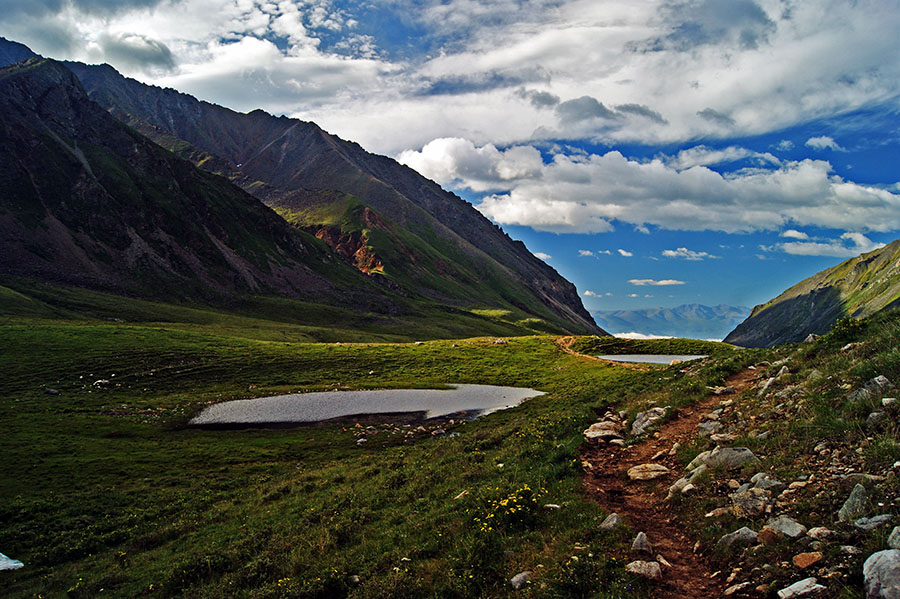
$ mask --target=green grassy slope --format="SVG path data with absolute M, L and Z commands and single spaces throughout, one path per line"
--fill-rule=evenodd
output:
M 824 334 L 839 319 L 847 316 L 858 318 L 869 316 L 895 303 L 900 297 L 900 239 L 880 249 L 855 257 L 806 279 L 765 304 L 754 308 L 749 318 L 726 337 L 725 342 L 743 346 L 759 347 L 801 341 L 811 333 Z
M 499 346 L 491 337 L 409 344 L 314 344 L 261 340 L 254 321 L 232 322 L 232 327 L 215 333 L 216 325 L 41 320 L 7 317 L 0 328 L 2 380 L 0 384 L 0 449 L 5 457 L 0 468 L 0 548 L 28 566 L 4 575 L 6 597 L 65 596 L 156 597 L 460 597 L 509 594 L 508 577 L 539 564 L 545 596 L 642 597 L 646 586 L 626 573 L 610 552 L 622 553 L 623 539 L 596 530 L 604 513 L 581 500 L 576 452 L 583 428 L 593 420 L 595 410 L 618 401 L 624 394 L 659 390 L 665 384 L 683 400 L 741 365 L 736 360 L 697 379 L 659 368 L 647 374 L 565 354 L 549 337 L 519 337 Z M 532 386 L 549 394 L 469 424 L 442 425 L 459 437 L 432 437 L 429 430 L 375 424 L 367 445 L 356 448 L 354 428 L 345 423 L 284 430 L 212 432 L 183 428 L 186 419 L 210 402 L 303 390 L 442 385 L 447 381 Z M 563 505 L 559 511 L 543 509 L 545 502 Z M 576 545 L 583 562 L 570 560 Z

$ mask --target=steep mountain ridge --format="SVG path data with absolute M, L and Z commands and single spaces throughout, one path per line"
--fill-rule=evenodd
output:
M 150 297 L 223 299 L 236 293 L 271 293 L 298 298 L 332 296 L 365 302 L 362 291 L 374 286 L 338 260 L 315 239 L 290 227 L 274 212 L 227 181 L 179 159 L 113 118 L 89 98 L 77 78 L 63 65 L 51 60 L 33 58 L 0 70 L 0 244 L 0 272 Z
M 748 318 L 725 338 L 726 342 L 747 347 L 762 347 L 800 341 L 811 333 L 825 334 L 838 319 L 845 317 L 863 318 L 897 305 L 900 298 L 900 239 L 884 247 L 850 259 L 810 277 L 793 286 L 769 302 L 755 307 Z
M 381 256 L 382 274 L 412 293 L 463 306 L 481 303 L 490 306 L 498 302 L 578 332 L 602 333 L 583 306 L 575 288 L 548 265 L 531 254 L 521 242 L 514 241 L 462 199 L 441 189 L 438 185 L 392 159 L 368 153 L 358 145 L 327 133 L 313 123 L 273 116 L 258 110 L 244 115 L 172 90 L 149 86 L 124 77 L 107 65 L 93 66 L 67 62 L 94 100 L 118 118 L 157 142 L 206 169 L 223 174 L 272 207 L 289 207 L 294 214 L 310 209 L 304 202 L 312 195 L 335 191 L 350 194 L 379 214 L 382 219 L 418 238 L 416 246 L 427 247 L 447 268 L 425 268 L 400 252 L 393 261 Z M 435 286 L 436 275 L 445 281 Z

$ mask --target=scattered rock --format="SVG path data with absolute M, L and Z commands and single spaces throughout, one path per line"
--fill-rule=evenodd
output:
M 870 531 L 888 524 L 893 518 L 893 514 L 880 514 L 882 515 L 877 515 L 870 518 L 860 518 L 853 522 L 854 527 L 863 531 Z
M 792 539 L 796 539 L 801 537 L 807 533 L 807 528 L 795 520 L 785 515 L 770 519 L 767 526 L 787 537 Z
M 770 491 L 754 488 L 750 488 L 745 490 L 740 490 L 732 494 L 732 512 L 738 517 L 744 517 L 751 518 L 760 516 L 766 512 L 771 500 L 772 495 Z
M 616 513 L 610 513 L 604 520 L 600 525 L 600 530 L 606 530 L 604 531 L 612 530 L 618 527 L 622 524 L 622 518 Z
M 711 451 L 705 451 L 699 455 L 688 465 L 687 470 L 692 470 L 701 465 L 705 465 L 711 468 L 722 468 L 730 470 L 738 469 L 745 464 L 758 462 L 760 460 L 747 448 L 723 448 L 717 447 Z
M 784 535 L 778 531 L 768 526 L 763 526 L 758 533 L 758 542 L 764 545 L 773 545 L 784 539 Z
M 765 394 L 766 390 L 775 382 L 775 377 L 772 377 L 767 380 L 759 387 L 758 396 L 761 397 Z
M 861 388 L 850 394 L 849 399 L 858 402 L 876 399 L 880 399 L 884 393 L 894 386 L 884 375 L 879 375 L 869 381 Z
M 896 405 L 897 401 L 898 400 L 894 397 L 882 397 L 881 402 L 883 407 L 888 407 Z
M 672 568 L 672 564 L 665 559 L 661 554 L 657 554 L 655 559 L 661 566 L 662 567 L 668 569 Z
M 792 561 L 795 566 L 801 569 L 806 569 L 819 563 L 824 559 L 823 552 L 818 552 L 801 553 L 794 556 Z
M 778 591 L 777 595 L 779 599 L 809 599 L 824 596 L 827 590 L 825 586 L 817 584 L 816 578 L 812 577 L 797 582 L 785 588 Z
M 751 482 L 755 488 L 758 488 L 771 491 L 774 495 L 784 490 L 787 486 L 783 482 L 770 478 L 768 474 L 763 472 L 755 474 L 751 479 Z
M 864 585 L 867 599 L 900 599 L 900 550 L 890 549 L 874 553 L 865 560 L 863 568 Z
M 821 541 L 829 541 L 834 539 L 836 535 L 834 531 L 824 527 L 815 527 L 808 530 L 807 535 L 812 538 Z
M 853 556 L 861 554 L 863 552 L 858 548 L 851 545 L 844 545 L 839 548 L 839 550 L 842 555 Z
M 729 587 L 724 591 L 723 596 L 729 597 L 742 592 L 746 590 L 751 586 L 751 582 L 744 582 Z
M 887 544 L 889 548 L 896 549 L 900 549 L 900 527 L 895 526 L 889 535 L 887 539 Z
M 636 535 L 631 548 L 632 552 L 638 553 L 653 554 L 652 547 L 646 534 L 642 531 Z
M 747 546 L 755 544 L 758 538 L 758 534 L 754 531 L 746 527 L 742 527 L 734 532 L 724 535 L 719 539 L 716 545 L 718 547 Z
M 722 430 L 723 427 L 721 423 L 716 421 L 706 421 L 708 422 L 703 422 L 698 425 L 699 433 L 700 438 L 710 438 L 713 434 L 718 433 Z
M 674 365 L 678 365 L 683 363 L 683 360 L 679 359 L 674 359 L 669 362 L 670 367 L 671 366 Z
M 639 480 L 644 481 L 657 479 L 669 473 L 669 469 L 661 464 L 648 463 L 632 467 L 626 472 L 630 480 Z
M 659 581 L 662 577 L 662 572 L 659 563 L 654 561 L 645 561 L 637 560 L 626 565 L 626 571 L 630 573 L 635 574 L 650 580 Z
M 637 414 L 631 426 L 631 433 L 634 435 L 641 435 L 645 433 L 647 429 L 663 418 L 666 412 L 667 408 L 660 407 L 656 407 Z
M 731 513 L 731 509 L 724 507 L 715 508 L 715 509 L 705 514 L 705 518 L 716 518 L 721 517 L 727 515 Z
M 358 447 L 362 446 L 367 443 L 367 438 L 363 437 L 357 439 L 356 444 Z
M 519 590 L 526 586 L 527 583 L 530 579 L 533 573 L 530 571 L 524 571 L 519 573 L 512 577 L 509 581 L 511 585 L 515 590 Z
M 95 381 L 94 380 L 93 386 L 99 388 L 108 388 L 111 384 L 109 380 L 105 379 L 99 379 Z
M 543 506 L 545 509 L 552 510 L 560 510 L 561 506 L 557 504 L 546 504 Z
M 819 336 L 813 333 L 811 333 L 804 339 L 804 343 L 809 343 L 813 342 L 820 337 Z
M 46 394 L 56 396 L 61 394 L 58 390 L 51 388 L 44 388 L 45 395 Z
M 852 473 L 842 476 L 841 481 L 841 486 L 844 488 L 851 488 L 857 484 L 868 485 L 884 482 L 885 478 L 884 476 L 874 475 L 855 472 L 857 473 Z
M 863 516 L 868 496 L 866 489 L 861 484 L 857 483 L 851 492 L 848 498 L 838 512 L 838 517 L 839 521 L 847 522 L 855 520 Z
M 622 425 L 617 422 L 609 420 L 605 420 L 593 424 L 583 432 L 584 436 L 588 439 L 592 439 L 609 440 L 619 438 L 623 438 L 622 431 Z

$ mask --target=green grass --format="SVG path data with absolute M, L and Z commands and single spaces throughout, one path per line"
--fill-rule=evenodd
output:
M 622 368 L 601 365 L 559 352 L 552 337 L 526 337 L 495 345 L 493 337 L 414 344 L 314 344 L 261 340 L 251 327 L 241 335 L 205 333 L 178 325 L 32 320 L 18 319 L 0 327 L 2 381 L 0 387 L 3 462 L 0 495 L 0 545 L 6 554 L 26 562 L 27 568 L 3 574 L 8 597 L 87 597 L 102 596 L 214 597 L 449 596 L 504 595 L 510 588 L 505 580 L 523 569 L 536 569 L 546 588 L 533 588 L 536 597 L 576 583 L 569 559 L 577 542 L 598 557 L 583 568 L 612 574 L 598 588 L 603 596 L 621 596 L 634 581 L 605 556 L 623 543 L 595 532 L 603 513 L 581 499 L 575 458 L 581 431 L 599 408 L 641 375 Z M 209 402 L 312 389 L 436 386 L 450 381 L 537 387 L 549 394 L 479 421 L 449 427 L 460 436 L 439 438 L 382 425 L 364 448 L 356 448 L 354 430 L 345 423 L 289 430 L 207 431 L 184 428 L 187 418 Z M 513 518 L 485 534 L 474 519 L 487 517 L 497 501 L 527 486 L 539 495 L 525 519 Z M 544 510 L 543 502 L 565 505 L 561 511 Z

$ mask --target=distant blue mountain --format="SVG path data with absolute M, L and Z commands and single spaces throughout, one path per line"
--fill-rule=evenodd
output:
M 592 315 L 601 327 L 613 334 L 634 332 L 646 335 L 668 336 L 703 339 L 722 339 L 749 315 L 750 309 L 745 307 L 724 305 L 708 306 L 697 304 L 687 304 L 669 308 L 657 308 L 609 311 L 593 311 Z

